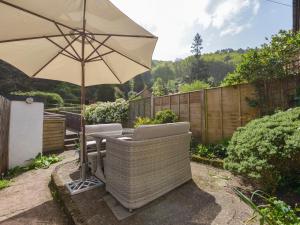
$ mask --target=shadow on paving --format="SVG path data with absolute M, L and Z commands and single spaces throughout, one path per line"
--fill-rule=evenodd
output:
M 67 218 L 63 212 L 60 209 L 56 202 L 52 201 L 48 201 L 38 206 L 26 211 L 0 222 L 0 225 L 68 225 L 69 223 Z
M 110 224 L 117 225 L 195 225 L 211 224 L 220 212 L 221 210 L 221 206 L 217 204 L 214 197 L 200 189 L 194 181 L 190 181 L 149 204 L 141 209 L 137 210 L 136 214 L 133 215 L 128 218 L 121 221 L 117 220 L 103 200 L 103 196 L 107 194 L 104 187 L 80 194 L 72 197 L 73 201 L 80 210 L 85 220 L 91 225 L 101 224 L 110 225 Z

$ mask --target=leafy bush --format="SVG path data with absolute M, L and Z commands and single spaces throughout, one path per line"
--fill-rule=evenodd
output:
M 62 159 L 62 158 L 55 155 L 44 156 L 41 154 L 39 154 L 31 163 L 27 168 L 30 170 L 33 169 L 37 169 L 41 168 L 45 169 L 49 167 L 52 164 L 54 164 L 61 161 Z
M 249 178 L 253 179 L 264 188 L 269 191 L 275 192 L 280 187 L 284 187 L 292 184 L 287 182 L 294 182 L 300 178 L 300 108 L 296 108 L 283 112 L 279 112 L 271 116 L 267 116 L 260 119 L 253 120 L 244 127 L 237 130 L 233 136 L 228 147 L 228 156 L 225 160 L 225 168 L 230 170 L 236 173 L 244 175 Z
M 227 156 L 227 152 L 228 142 L 229 141 L 225 140 L 221 143 L 217 144 L 212 144 L 206 145 L 200 144 L 195 147 L 193 151 L 193 154 L 203 157 L 207 158 L 212 159 L 216 158 L 223 159 Z
M 135 122 L 134 125 L 135 128 L 140 126 L 143 125 L 148 125 L 155 124 L 153 120 L 151 118 L 145 117 L 138 117 Z
M 269 196 L 263 192 L 259 191 L 254 192 L 250 198 L 249 198 L 241 192 L 237 190 L 234 190 L 236 194 L 240 197 L 240 199 L 253 209 L 256 216 L 259 216 L 260 224 L 263 225 L 267 224 L 270 225 L 300 225 L 300 218 L 297 216 L 295 211 L 288 205 L 284 202 L 274 197 Z M 255 204 L 255 200 L 259 201 L 264 203 L 260 205 Z M 253 199 L 258 198 L 259 199 Z
M 171 110 L 162 110 L 164 111 L 160 111 L 156 113 L 155 118 L 156 123 L 164 124 L 165 123 L 173 123 L 178 121 L 178 116 Z
M 197 80 L 189 84 L 184 84 L 179 87 L 179 89 L 180 93 L 184 93 L 194 91 L 200 90 L 208 88 L 210 88 L 210 85 L 209 84 L 199 80 Z
M 64 101 L 59 94 L 53 93 L 44 92 L 38 91 L 32 91 L 30 92 L 13 92 L 10 94 L 14 95 L 32 97 L 37 97 L 41 99 L 44 103 L 46 108 L 56 106 L 63 106 L 64 102 Z
M 123 99 L 118 99 L 114 102 L 101 102 L 87 106 L 85 112 L 85 118 L 88 124 L 109 123 L 119 123 L 126 122 L 128 119 L 128 113 L 129 105 L 127 101 Z
M 228 86 L 235 85 L 243 83 L 244 83 L 248 82 L 239 75 L 240 74 L 234 73 L 229 73 L 224 79 L 221 83 L 220 86 L 223 87 Z
M 155 118 L 153 119 L 147 117 L 143 118 L 144 117 L 138 117 L 135 122 L 135 125 L 133 126 L 138 127 L 142 125 L 160 124 L 169 123 L 173 123 L 178 121 L 178 116 L 171 110 L 164 110 L 156 113 Z

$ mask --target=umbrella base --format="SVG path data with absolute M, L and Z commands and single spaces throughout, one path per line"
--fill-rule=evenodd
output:
M 67 188 L 70 194 L 71 195 L 75 195 L 83 192 L 88 191 L 93 189 L 104 185 L 104 183 L 95 177 L 92 176 L 92 177 L 87 178 L 84 182 L 82 179 L 73 181 L 67 184 L 66 185 Z

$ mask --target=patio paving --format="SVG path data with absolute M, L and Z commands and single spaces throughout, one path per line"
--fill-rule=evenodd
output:
M 60 154 L 64 159 L 62 162 L 52 165 L 47 169 L 31 170 L 16 177 L 13 181 L 10 187 L 7 188 L 0 191 L 0 224 L 3 225 L 67 225 L 69 220 L 68 219 L 61 209 L 59 204 L 54 201 L 53 200 L 49 187 L 48 187 L 53 169 L 59 164 L 75 160 L 75 151 L 68 151 Z
M 252 210 L 242 202 L 234 194 L 231 189 L 232 186 L 241 186 L 239 179 L 231 175 L 229 172 L 211 167 L 203 164 L 191 163 L 193 176 L 192 180 L 151 203 L 139 210 L 131 216 L 123 220 L 118 221 L 103 199 L 107 194 L 104 187 L 99 188 L 73 196 L 68 194 L 64 184 L 78 178 L 78 165 L 72 161 L 63 165 L 58 166 L 52 175 L 54 182 L 55 182 L 61 198 L 69 215 L 73 220 L 76 225 L 147 225 L 204 225 L 208 224 L 221 225 L 225 224 L 236 225 L 244 224 L 245 221 L 252 217 Z

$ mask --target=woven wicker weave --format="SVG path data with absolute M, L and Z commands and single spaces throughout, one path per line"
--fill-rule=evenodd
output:
M 125 208 L 132 209 L 138 208 L 146 204 L 170 191 L 191 179 L 191 172 L 189 156 L 189 152 L 191 133 L 183 133 L 183 134 L 164 137 L 140 141 L 125 141 L 112 138 L 107 138 L 107 150 L 105 162 L 106 188 Z

